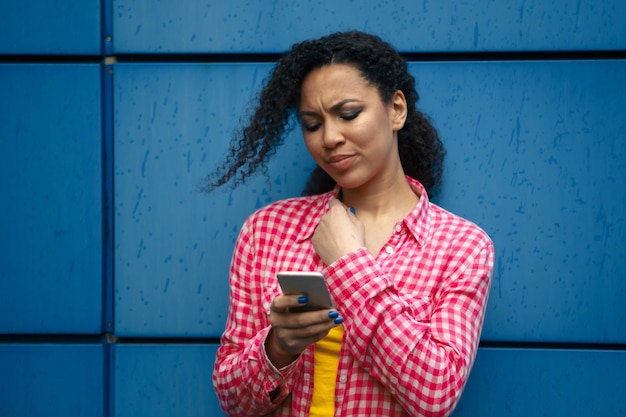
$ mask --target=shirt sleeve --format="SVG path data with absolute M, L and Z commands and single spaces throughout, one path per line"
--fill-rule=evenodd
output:
M 326 275 L 333 290 L 337 308 L 345 319 L 345 344 L 362 369 L 381 382 L 412 416 L 445 416 L 451 413 L 459 400 L 477 351 L 493 269 L 494 253 L 492 241 L 485 235 L 464 245 L 464 249 L 452 255 L 462 260 L 447 277 L 436 277 L 441 280 L 435 297 L 416 294 L 401 294 L 392 277 L 387 275 L 365 247 L 342 257 L 327 269 Z
M 267 314 L 262 303 L 262 279 L 254 274 L 260 269 L 255 267 L 255 258 L 253 236 L 249 221 L 243 226 L 236 244 L 230 270 L 230 306 L 226 325 L 217 354 L 213 375 L 213 382 L 220 405 L 225 413 L 232 416 L 259 416 L 272 412 L 291 392 L 302 371 L 301 361 L 297 360 L 283 368 L 277 369 L 268 358 L 265 349 L 265 341 L 270 330 Z

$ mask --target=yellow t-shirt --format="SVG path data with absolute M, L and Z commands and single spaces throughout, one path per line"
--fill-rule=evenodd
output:
M 314 367 L 314 383 L 312 400 L 309 415 L 309 417 L 328 417 L 334 415 L 335 386 L 338 369 L 340 350 L 344 330 L 343 325 L 332 328 L 327 336 L 315 344 Z

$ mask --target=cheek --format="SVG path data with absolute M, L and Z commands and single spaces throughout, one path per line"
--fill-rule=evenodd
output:
M 321 144 L 313 137 L 315 136 L 310 133 L 305 133 L 303 132 L 304 143 L 308 151 L 315 160 L 317 160 L 320 153 L 321 148 Z

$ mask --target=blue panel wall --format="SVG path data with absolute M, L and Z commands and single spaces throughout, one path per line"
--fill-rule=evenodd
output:
M 623 115 L 626 104 L 626 61 L 597 61 L 476 62 L 415 64 L 411 66 L 421 91 L 422 107 L 432 117 L 448 149 L 444 186 L 437 203 L 480 224 L 493 237 L 497 253 L 496 268 L 484 331 L 482 339 L 502 341 L 626 342 L 626 309 L 623 305 L 626 287 L 623 277 L 626 270 L 626 218 L 626 119 Z
M 89 54 L 96 55 L 101 53 L 101 36 L 102 8 L 100 0 L 82 0 L 78 1 L 68 0 L 53 1 L 43 0 L 3 0 L 0 4 L 0 54 L 62 54 L 66 55 L 83 54 Z
M 116 417 L 150 416 L 155 417 L 168 416 L 187 417 L 216 416 L 223 415 L 219 410 L 218 400 L 213 390 L 211 372 L 214 362 L 216 345 L 150 345 L 138 344 L 130 345 L 120 344 L 115 347 L 114 369 L 116 377 L 114 394 L 115 406 L 113 413 Z
M 242 222 L 253 210 L 277 198 L 299 195 L 307 176 L 292 173 L 309 171 L 313 165 L 300 138 L 293 135 L 270 165 L 267 177 L 260 177 L 238 190 L 205 195 L 201 192 L 202 178 L 207 175 L 225 154 L 236 125 L 270 66 L 238 64 L 189 65 L 115 64 L 115 169 L 115 316 L 116 334 L 124 336 L 219 336 L 223 330 L 227 309 L 227 275 L 233 246 Z
M 312 3 L 281 0 L 244 1 L 46 0 L 0 1 L 0 186 L 3 190 L 0 223 L 0 416 L 221 416 L 210 375 L 226 315 L 230 256 L 241 223 L 253 210 L 277 199 L 299 194 L 312 164 L 296 127 L 272 161 L 268 171 L 235 190 L 202 194 L 201 179 L 223 158 L 231 138 L 279 53 L 295 42 L 337 30 L 359 29 L 376 33 L 411 55 L 410 71 L 417 77 L 421 106 L 439 130 L 448 150 L 444 185 L 435 202 L 480 224 L 495 240 L 497 255 L 494 280 L 478 357 L 455 416 L 620 415 L 625 413 L 622 370 L 626 367 L 625 257 L 626 167 L 626 2 L 619 0 L 529 0 L 460 2 L 452 0 Z
M 454 416 L 488 417 L 499 416 L 620 416 L 626 414 L 626 385 L 620 383 L 623 379 L 623 371 L 626 367 L 626 353 L 622 351 L 601 351 L 546 349 L 480 349 L 476 359 L 476 363 Z
M 626 225 L 622 213 L 626 212 L 626 178 L 617 174 L 626 171 L 626 145 L 620 132 L 626 132 L 626 119 L 619 117 L 626 104 L 626 61 L 434 63 L 412 63 L 422 97 L 421 108 L 433 118 L 449 148 L 445 184 L 438 203 L 481 224 L 492 236 L 498 249 L 498 266 L 484 337 L 489 340 L 591 342 L 626 342 L 626 309 L 620 308 L 626 285 L 623 280 Z M 297 131 L 292 136 L 293 153 L 283 153 L 274 159 L 284 164 L 270 173 L 270 183 L 278 185 L 268 191 L 262 183 L 248 186 L 246 191 L 205 196 L 198 194 L 198 181 L 222 156 L 232 131 L 222 126 L 235 126 L 252 94 L 268 65 L 116 65 L 116 84 L 116 323 L 118 334 L 169 335 L 219 335 L 226 310 L 226 297 L 208 295 L 227 294 L 227 281 L 209 278 L 227 275 L 228 262 L 238 227 L 247 213 L 270 200 L 300 193 L 304 175 L 283 179 L 285 171 L 299 172 L 298 155 L 306 155 Z M 207 322 L 204 318 L 207 307 L 221 320 Z M 605 103 L 601 106 L 580 107 L 580 103 Z M 594 198 L 580 195 L 586 190 L 594 190 Z
M 105 405 L 104 354 L 102 346 L 91 345 L 37 344 L 14 344 L 0 345 L 0 415 L 6 417 L 33 417 L 48 416 L 81 417 L 88 416 L 92 417 L 104 416 Z
M 0 218 L 0 333 L 102 333 L 102 251 L 103 247 L 102 220 L 102 194 L 101 93 L 100 70 L 98 65 L 76 65 L 0 64 L 0 112 L 3 121 L 0 125 L 0 187 L 3 191 L 2 214 Z
M 339 30 L 361 29 L 379 34 L 404 51 L 500 51 L 523 50 L 617 50 L 626 48 L 626 26 L 622 23 L 626 12 L 626 3 L 619 1 L 599 1 L 591 0 L 546 2 L 541 0 L 511 1 L 494 2 L 489 0 L 462 2 L 451 0 L 436 1 L 389 0 L 364 3 L 355 0 L 338 2 L 296 2 L 288 0 L 256 1 L 252 0 L 216 1 L 185 0 L 174 2 L 156 2 L 149 0 L 113 0 L 113 48 L 116 53 L 187 53 L 282 52 L 294 42 Z

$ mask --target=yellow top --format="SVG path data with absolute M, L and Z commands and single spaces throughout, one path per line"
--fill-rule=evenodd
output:
M 344 330 L 343 325 L 332 328 L 327 336 L 315 344 L 314 367 L 314 385 L 309 417 L 326 417 L 334 415 L 335 386 L 338 369 L 340 350 Z

